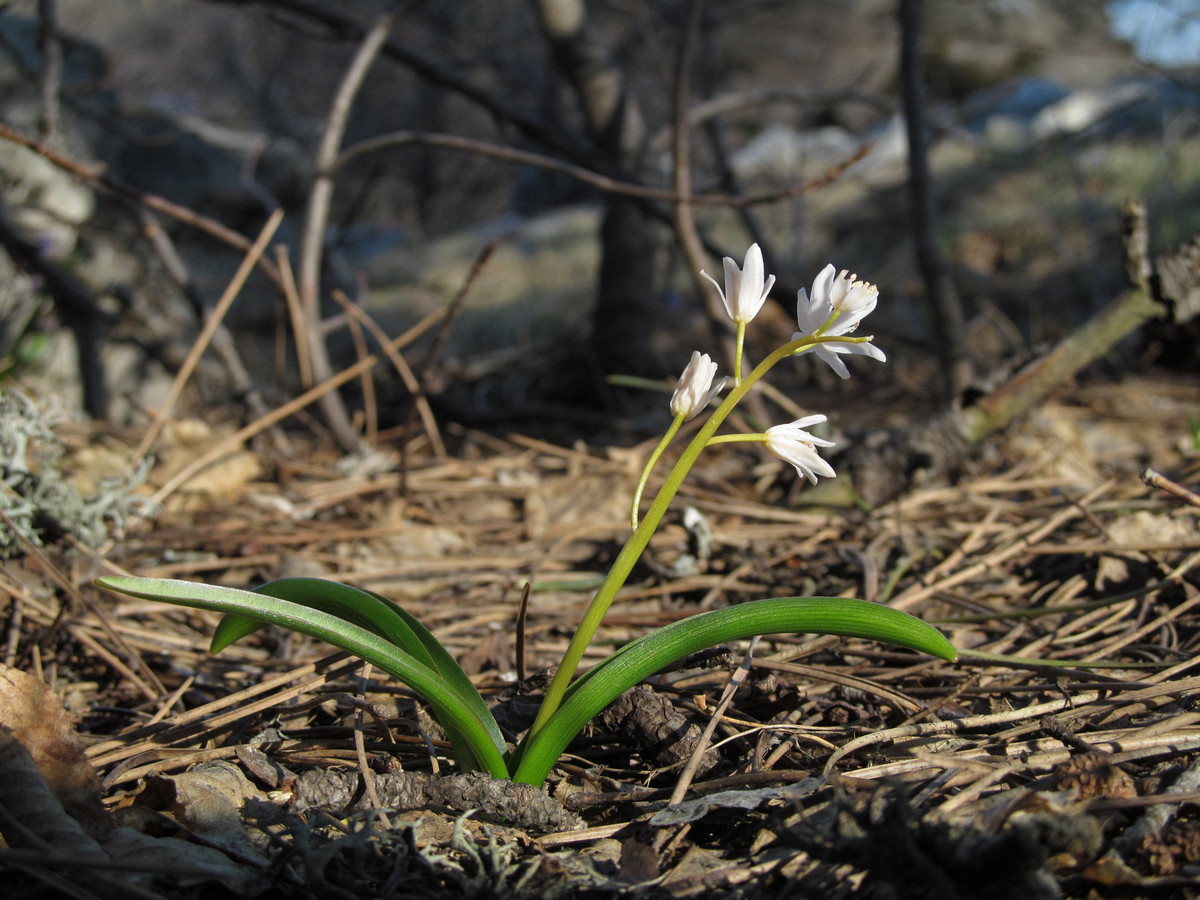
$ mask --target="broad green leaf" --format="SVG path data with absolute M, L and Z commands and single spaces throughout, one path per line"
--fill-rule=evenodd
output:
M 266 583 L 253 591 L 321 610 L 361 626 L 394 644 L 437 672 L 456 693 L 461 704 L 469 708 L 488 729 L 493 742 L 501 753 L 507 752 L 504 738 L 477 689 L 456 661 L 430 631 L 418 620 L 393 601 L 376 593 L 324 579 L 308 578 L 288 578 Z M 213 645 L 217 647 L 217 636 L 225 622 L 224 618 L 214 634 Z M 241 625 L 235 621 L 232 626 L 241 629 Z
M 628 644 L 573 682 L 556 713 L 536 735 L 529 734 L 513 756 L 514 780 L 540 785 L 573 738 L 593 718 L 624 691 L 663 668 L 695 652 L 720 643 L 759 635 L 785 633 L 817 633 L 863 638 L 896 644 L 952 661 L 957 658 L 957 650 L 939 631 L 922 621 L 897 610 L 864 601 L 841 598 L 770 598 L 703 613 L 653 631 Z
M 478 706 L 483 708 L 486 718 L 481 718 L 474 703 L 465 702 L 459 691 L 432 667 L 373 631 L 333 614 L 285 599 L 236 589 L 184 581 L 123 576 L 110 576 L 97 579 L 99 586 L 138 597 L 243 616 L 294 630 L 328 642 L 379 667 L 410 687 L 428 702 L 435 716 L 446 727 L 461 766 L 466 769 L 484 769 L 496 777 L 508 777 L 503 740 L 497 743 L 499 729 L 479 697 Z

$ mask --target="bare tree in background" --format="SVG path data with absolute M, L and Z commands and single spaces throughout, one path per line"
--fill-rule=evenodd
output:
M 964 351 L 965 324 L 961 301 L 950 277 L 937 242 L 936 221 L 927 153 L 928 130 L 921 53 L 922 0 L 900 0 L 898 15 L 901 28 L 901 52 L 900 75 L 908 148 L 910 212 L 915 258 L 923 281 L 939 344 L 945 389 L 949 397 L 958 394 L 966 385 L 970 377 L 969 364 Z
M 603 370 L 643 373 L 652 356 L 651 339 L 655 322 L 654 270 L 655 248 L 658 241 L 655 223 L 641 201 L 615 194 L 607 195 L 601 235 L 601 262 L 593 322 L 593 344 Z M 533 0 L 540 24 L 553 53 L 557 67 L 574 92 L 592 140 L 621 170 L 637 171 L 643 150 L 645 131 L 638 105 L 629 88 L 627 78 L 589 27 L 583 0 Z
M 895 56 L 870 64 L 879 70 L 814 65 L 799 75 L 781 48 L 797 36 L 808 41 L 806 53 L 820 57 L 823 37 L 842 13 L 748 0 L 706 5 L 700 0 L 647 3 L 629 12 L 584 0 L 539 0 L 498 9 L 481 4 L 362 2 L 351 7 L 308 0 L 206 0 L 238 11 L 219 24 L 239 37 L 229 53 L 251 96 L 260 91 L 276 136 L 310 149 L 297 169 L 295 193 L 282 203 L 295 211 L 303 191 L 309 199 L 307 222 L 295 263 L 304 323 L 295 333 L 314 372 L 301 386 L 331 382 L 344 361 L 331 357 L 327 341 L 348 316 L 325 318 L 334 286 L 354 297 L 353 269 L 370 256 L 341 253 L 356 222 L 417 233 L 410 246 L 512 211 L 540 212 L 582 196 L 552 189 L 519 203 L 498 167 L 540 168 L 600 191 L 604 206 L 599 236 L 600 260 L 592 318 L 592 346 L 603 371 L 662 375 L 668 341 L 660 262 L 673 227 L 691 274 L 757 239 L 780 273 L 778 296 L 790 310 L 798 276 L 768 244 L 778 209 L 756 219 L 750 212 L 795 200 L 827 175 L 830 181 L 859 157 L 833 163 L 810 182 L 800 183 L 797 167 L 773 173 L 742 160 L 736 170 L 726 144 L 749 149 L 770 123 L 806 135 L 827 120 L 842 123 L 847 98 L 890 113 L 895 101 L 877 92 L 894 84 Z M 912 241 L 940 346 L 948 389 L 959 391 L 967 375 L 962 309 L 939 249 L 926 142 L 925 87 L 921 64 L 922 0 L 899 0 L 876 16 L 877 33 L 892 51 L 895 22 L 901 23 L 901 81 L 908 128 Z M 323 419 L 345 450 L 360 445 L 360 428 L 334 390 L 319 401 Z M 763 71 L 771 86 L 743 87 L 731 74 L 755 69 L 769 52 L 779 65 Z M 742 29 L 773 21 L 764 11 L 789 24 L 752 49 Z M 844 119 L 847 131 L 862 136 L 869 124 L 861 117 Z M 44 22 L 53 22 L 54 2 L 40 0 Z M 709 142 L 689 140 L 693 127 L 707 130 Z M 402 28 L 388 26 L 398 8 L 406 12 Z M 801 255 L 825 251 L 797 239 Z M 262 117 L 247 103 L 257 133 Z M 716 247 L 714 233 L 737 246 Z M 704 86 L 697 92 L 689 83 L 695 72 Z M 674 168 L 669 179 L 659 164 L 666 159 Z M 261 74 L 277 79 L 268 91 Z M 734 222 L 738 238 L 722 228 Z M 273 186 L 264 196 L 284 197 Z

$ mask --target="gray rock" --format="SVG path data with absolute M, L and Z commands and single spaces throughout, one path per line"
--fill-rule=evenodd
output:
M 831 164 L 852 154 L 859 144 L 858 140 L 844 128 L 829 126 L 803 131 L 777 124 L 770 126 L 730 155 L 730 164 L 737 175 L 742 178 L 765 175 L 788 176 L 806 165 Z

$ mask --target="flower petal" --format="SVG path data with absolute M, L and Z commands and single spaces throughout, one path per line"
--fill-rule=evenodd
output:
M 842 302 L 850 290 L 852 284 L 856 276 L 850 275 L 847 270 L 842 269 L 837 278 L 832 281 L 829 291 L 829 298 L 831 306 L 835 309 L 841 309 Z
M 835 276 L 835 268 L 830 263 L 814 279 L 811 298 L 802 287 L 798 292 L 797 313 L 798 331 L 792 337 L 793 341 L 818 335 L 827 338 L 850 334 L 860 325 L 863 318 L 875 309 L 878 301 L 878 288 L 843 270 Z M 812 350 L 842 378 L 849 378 L 850 372 L 839 356 L 844 354 L 863 355 L 882 361 L 886 359 L 884 353 L 868 342 L 832 342 L 826 341 L 802 351 Z
M 841 359 L 832 345 L 824 344 L 817 346 L 814 351 L 818 358 L 819 358 L 828 364 L 838 376 L 844 380 L 849 378 L 851 373 L 846 365 Z
M 765 302 L 769 295 L 772 288 L 775 283 L 776 279 L 774 275 L 769 275 L 763 283 L 757 305 L 755 309 L 755 315 Z
M 827 264 L 815 277 L 812 288 L 812 302 L 815 306 L 832 308 L 833 285 L 836 279 L 836 268 L 831 264 Z
M 734 322 L 747 323 L 757 314 L 775 282 L 775 276 L 764 277 L 764 263 L 761 250 L 757 244 L 752 244 L 745 256 L 743 268 L 739 268 L 735 260 L 729 257 L 723 259 L 724 276 L 725 282 L 723 291 L 717 284 L 726 312 Z M 716 285 L 716 280 L 701 270 L 701 274 Z
M 685 421 L 694 417 L 706 407 L 725 385 L 727 379 L 723 379 L 714 387 L 711 383 L 719 366 L 708 355 L 693 351 L 691 359 L 685 368 L 677 384 L 670 403 L 671 412 L 675 416 L 683 416 Z
M 831 287 L 836 271 L 830 263 L 814 279 L 811 296 L 802 288 L 798 291 L 797 317 L 801 335 L 807 336 L 815 334 L 825 325 L 834 311 L 829 300 Z
M 817 446 L 834 446 L 833 442 L 817 438 L 804 429 L 811 425 L 825 422 L 827 417 L 822 414 L 804 417 L 786 425 L 773 426 L 765 431 L 766 443 L 768 450 L 786 462 L 794 466 L 800 475 L 809 479 L 811 483 L 816 484 L 818 475 L 824 477 L 835 477 L 835 472 L 828 462 L 821 458 L 816 450 Z
M 811 336 L 820 328 L 824 320 L 818 321 L 816 316 L 812 315 L 812 305 L 805 288 L 800 288 L 798 292 L 797 307 L 797 319 L 800 330 L 797 334 L 793 336 L 793 340 L 803 336 Z
M 725 293 L 720 284 L 711 276 L 705 271 L 701 270 L 700 275 L 709 280 L 716 287 L 723 302 L 728 310 L 728 302 L 725 297 Z
M 860 320 L 874 310 L 878 301 L 878 289 L 875 285 L 862 281 L 855 281 L 851 286 L 848 292 L 837 307 L 845 317 Z
M 758 243 L 753 243 L 748 250 L 744 261 L 738 288 L 737 315 L 735 321 L 750 321 L 758 313 L 775 279 L 772 275 L 769 282 L 765 281 L 765 268 L 762 253 Z
M 723 298 L 726 309 L 731 319 L 737 321 L 740 308 L 741 293 L 743 281 L 743 274 L 733 259 L 726 256 L 723 261 L 725 284 L 725 290 L 723 294 Z

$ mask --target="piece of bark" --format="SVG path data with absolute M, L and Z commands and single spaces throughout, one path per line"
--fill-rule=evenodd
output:
M 670 700 L 646 685 L 640 685 L 625 692 L 600 714 L 599 721 L 601 726 L 621 736 L 645 759 L 663 768 L 685 763 L 693 756 L 701 737 L 701 729 L 676 710 Z M 719 753 L 710 749 L 704 753 L 697 774 L 708 773 L 720 760 Z
M 583 826 L 582 821 L 541 789 L 525 784 L 493 778 L 483 773 L 444 775 L 400 772 L 374 775 L 379 801 L 388 809 L 404 811 L 440 807 L 445 807 L 460 813 L 476 810 L 488 818 L 533 832 L 544 833 L 576 829 Z M 345 770 L 310 770 L 298 776 L 295 783 L 293 805 L 297 812 L 320 808 L 344 811 L 369 809 L 371 804 L 364 795 L 360 797 L 360 777 L 357 772 Z

